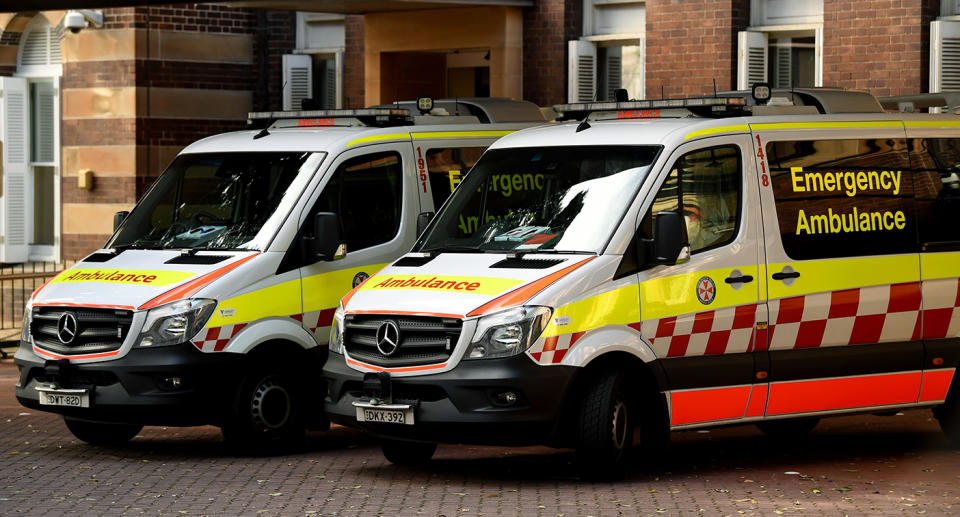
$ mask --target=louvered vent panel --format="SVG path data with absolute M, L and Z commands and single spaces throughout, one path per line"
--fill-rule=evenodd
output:
M 332 61 L 329 61 L 325 72 L 325 104 L 324 108 L 329 109 L 336 109 L 336 98 L 337 94 L 336 89 L 336 70 Z
M 37 29 L 26 33 L 21 56 L 21 65 L 45 65 L 49 64 L 49 54 L 48 50 L 50 38 L 50 33 L 49 29 Z
M 610 56 L 607 59 L 607 96 L 608 101 L 615 99 L 614 90 L 622 88 L 622 61 L 620 56 Z
M 4 196 L 7 204 L 6 211 L 6 215 L 11 219 L 5 224 L 6 235 L 4 236 L 7 243 L 11 245 L 26 245 L 26 239 L 25 231 L 26 227 L 25 216 L 27 208 L 25 205 L 26 194 L 25 189 L 25 176 L 19 174 L 15 175 L 8 175 L 6 179 L 5 190 Z
M 35 138 L 33 143 L 34 147 L 34 160 L 40 162 L 53 162 L 55 158 L 54 139 L 54 91 L 51 83 L 40 82 L 35 84 L 37 89 L 35 124 L 34 128 Z
M 54 65 L 62 63 L 61 50 L 62 26 L 60 30 L 52 29 L 49 30 L 49 63 Z
M 941 91 L 960 91 L 960 38 L 943 38 L 942 43 L 942 58 Z
M 777 74 L 776 87 L 783 88 L 789 88 L 792 86 L 791 81 L 791 48 L 778 47 L 776 54 L 776 66 Z
M 764 82 L 765 78 L 764 75 L 764 49 L 761 47 L 750 47 L 748 55 L 748 82 L 751 84 Z
M 301 67 L 290 67 L 290 74 L 291 109 L 297 110 L 301 109 L 301 101 L 311 97 L 309 75 L 311 71 L 307 68 Z
M 589 102 L 594 101 L 594 79 L 593 75 L 594 65 L 594 56 L 579 55 L 577 59 L 577 102 Z
M 26 148 L 25 121 L 23 115 L 25 112 L 25 95 L 20 92 L 8 92 L 7 108 L 8 112 L 6 144 L 9 162 L 18 164 L 26 162 Z

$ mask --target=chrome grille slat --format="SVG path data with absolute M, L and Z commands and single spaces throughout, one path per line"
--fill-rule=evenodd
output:
M 133 321 L 133 312 L 129 310 L 105 309 L 78 307 L 41 306 L 33 308 L 31 315 L 32 322 L 30 331 L 36 345 L 41 348 L 66 355 L 84 354 L 113 351 L 121 347 Z M 78 326 L 77 335 L 72 342 L 66 344 L 60 341 L 57 327 L 60 317 L 67 312 L 75 314 Z
M 459 338 L 462 328 L 462 321 L 454 319 L 423 316 L 404 316 L 395 318 L 385 315 L 347 315 L 344 324 L 344 345 L 348 353 L 359 360 L 372 364 L 386 366 L 404 366 L 422 364 L 431 364 L 446 361 L 450 356 Z M 400 333 L 400 343 L 395 352 L 388 356 L 383 355 L 377 347 L 376 334 L 378 328 L 387 320 L 396 323 Z

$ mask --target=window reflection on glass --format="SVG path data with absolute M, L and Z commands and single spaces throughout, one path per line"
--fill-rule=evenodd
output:
M 656 197 L 641 225 L 641 233 L 646 238 L 653 238 L 653 222 L 658 212 L 681 210 L 686 222 L 689 244 L 693 253 L 718 247 L 730 242 L 734 239 L 740 215 L 741 179 L 742 179 L 740 153 L 736 146 L 723 146 L 698 151 L 684 155 L 676 161 Z
M 806 87 L 815 87 L 815 37 L 782 37 L 776 38 L 771 35 L 769 40 L 768 57 L 768 77 L 772 85 L 777 88 Z

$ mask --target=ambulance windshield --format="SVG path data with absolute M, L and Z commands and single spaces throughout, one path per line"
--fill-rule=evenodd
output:
M 108 247 L 118 248 L 169 249 L 263 249 L 282 220 L 293 205 L 326 153 L 282 152 L 258 153 L 232 153 L 181 154 L 168 168 L 133 209 Z M 265 227 L 270 235 L 259 235 Z
M 477 252 L 505 250 L 537 252 L 600 252 L 621 219 L 625 209 L 634 198 L 659 150 L 660 146 L 578 146 L 499 149 L 488 151 L 463 180 L 438 216 L 436 223 L 422 239 L 418 251 L 448 251 Z

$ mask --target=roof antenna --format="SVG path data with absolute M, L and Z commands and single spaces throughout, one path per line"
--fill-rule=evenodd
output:
M 713 78 L 713 86 L 714 98 L 718 97 L 717 96 L 717 91 L 716 80 L 717 79 Z
M 664 88 L 663 84 L 660 85 L 661 95 L 661 100 L 664 100 Z
M 256 134 L 253 138 L 254 140 L 262 138 L 270 135 L 268 128 L 275 122 L 275 118 L 271 117 L 268 121 L 266 125 L 263 130 Z M 281 92 L 284 90 L 287 83 L 287 81 L 284 81 L 281 87 Z

